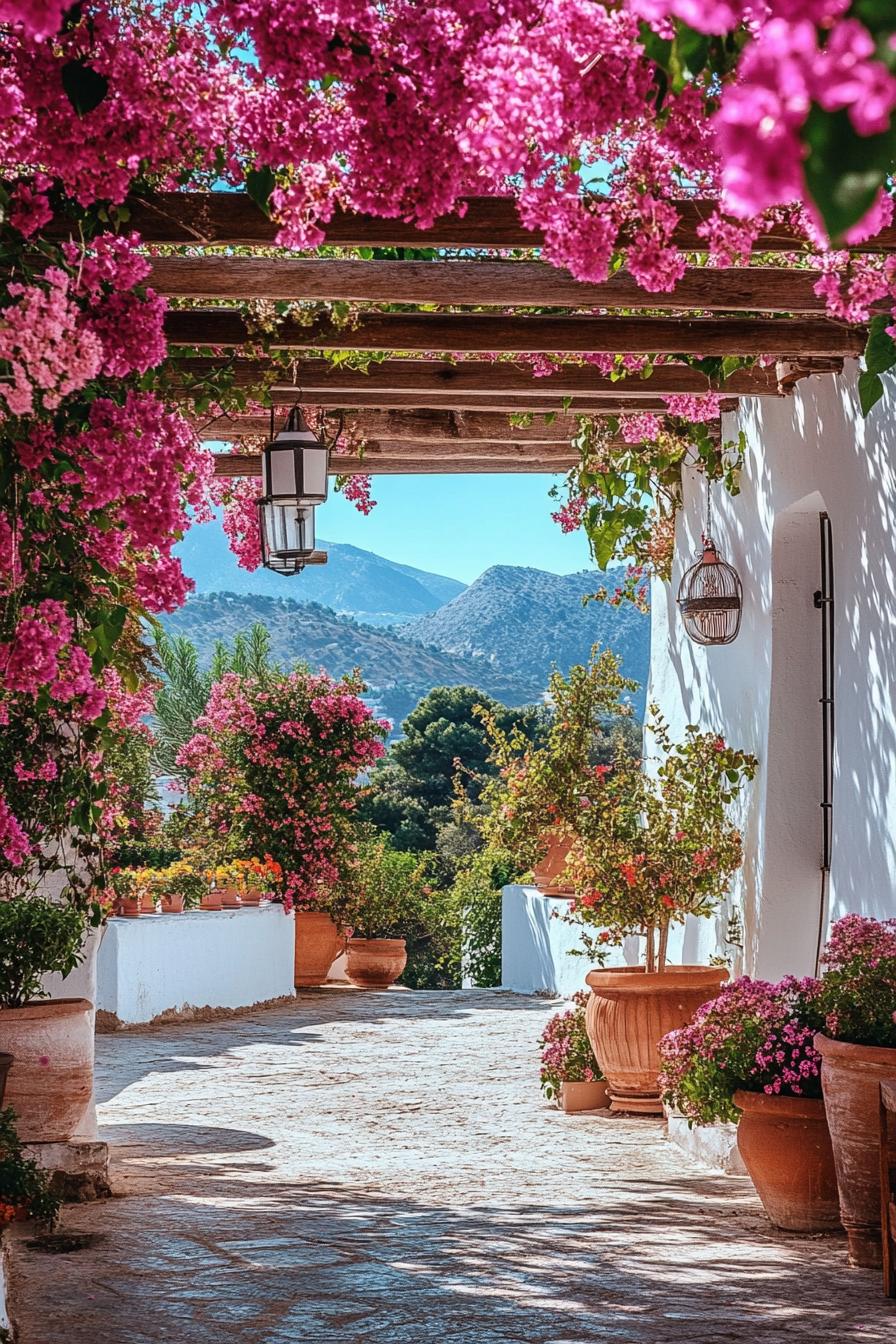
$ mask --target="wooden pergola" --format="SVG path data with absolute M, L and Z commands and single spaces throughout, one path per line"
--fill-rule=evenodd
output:
M 173 253 L 153 255 L 151 285 L 175 302 L 166 322 L 173 377 L 189 389 L 223 366 L 250 403 L 244 414 L 206 414 L 194 422 L 203 439 L 236 442 L 267 436 L 270 406 L 285 408 L 299 400 L 345 417 L 362 454 L 334 454 L 332 469 L 338 473 L 560 472 L 575 464 L 576 417 L 666 411 L 665 395 L 718 392 L 723 412 L 736 409 L 740 396 L 784 397 L 803 376 L 837 370 L 864 350 L 866 331 L 826 317 L 824 301 L 813 292 L 818 273 L 791 262 L 804 243 L 785 227 L 774 227 L 756 242 L 763 264 L 725 268 L 691 266 L 672 293 L 647 293 L 623 270 L 601 284 L 584 283 L 531 256 L 543 239 L 521 226 L 512 199 L 500 197 L 470 198 L 463 209 L 422 231 L 402 221 L 338 213 L 326 227 L 325 247 L 310 258 L 297 258 L 275 248 L 276 226 L 247 195 L 212 193 L 162 193 L 129 202 L 130 221 L 148 244 Z M 706 250 L 697 227 L 717 210 L 713 201 L 677 202 L 683 216 L 674 241 L 684 250 Z M 663 356 L 648 378 L 636 373 L 608 376 L 582 358 L 598 354 Z M 284 308 L 284 304 L 329 301 L 352 305 L 354 317 L 343 325 Z M 224 476 L 258 474 L 258 450 L 218 455 L 217 471 Z M 440 249 L 435 257 L 345 259 L 337 249 Z M 736 356 L 762 359 L 717 378 L 685 360 Z M 543 377 L 514 356 L 565 355 L 562 365 Z M 319 357 L 321 351 L 363 353 L 371 359 L 364 369 Z M 896 251 L 896 228 L 874 238 L 873 251 Z

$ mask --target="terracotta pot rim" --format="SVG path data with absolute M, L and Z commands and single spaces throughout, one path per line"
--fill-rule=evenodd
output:
M 816 1121 L 824 1121 L 825 1111 L 823 1098 L 817 1098 L 756 1092 L 745 1089 L 737 1089 L 732 1096 L 733 1104 L 742 1111 L 761 1112 L 773 1112 L 783 1117 Z
M 869 1065 L 883 1068 L 890 1072 L 896 1069 L 896 1047 L 884 1047 L 861 1045 L 828 1037 L 823 1033 L 817 1033 L 813 1041 L 814 1047 L 825 1058 L 835 1059 L 845 1067 Z
M 349 947 L 375 951 L 380 950 L 399 949 L 404 950 L 406 946 L 406 938 L 392 938 L 366 939 L 351 937 L 348 941 Z
M 606 990 L 615 994 L 621 991 L 642 994 L 656 994 L 681 988 L 718 987 L 729 978 L 728 968 L 697 965 L 670 966 L 663 972 L 647 972 L 645 966 L 633 966 L 593 969 L 586 976 L 586 982 L 594 993 L 601 997 Z
M 335 923 L 330 915 L 324 911 L 308 910 L 295 910 L 296 919 L 313 919 L 322 920 L 331 923 Z
M 49 1017 L 75 1016 L 87 1011 L 92 1011 L 94 1005 L 84 998 L 65 998 L 63 999 L 31 1000 L 18 1008 L 0 1008 L 0 1019 L 5 1020 L 13 1019 L 25 1020 Z

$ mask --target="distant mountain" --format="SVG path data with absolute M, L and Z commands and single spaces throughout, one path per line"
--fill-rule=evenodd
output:
M 634 702 L 643 714 L 650 647 L 650 619 L 627 603 L 616 609 L 598 601 L 582 606 L 582 597 L 595 592 L 604 581 L 615 587 L 616 579 L 593 570 L 562 576 L 535 569 L 497 565 L 485 571 L 471 586 L 438 610 L 408 622 L 397 632 L 442 652 L 466 658 L 485 658 L 507 675 L 533 685 L 545 685 L 554 665 L 565 673 L 571 665 L 585 661 L 595 641 L 621 655 L 623 673 L 637 680 L 642 688 Z
M 197 594 L 227 592 L 239 595 L 262 595 L 277 599 L 286 598 L 301 603 L 315 602 L 373 625 L 397 624 L 434 610 L 464 591 L 464 585 L 456 580 L 399 564 L 354 546 L 318 540 L 320 548 L 329 552 L 327 565 L 307 568 L 300 577 L 289 579 L 262 568 L 252 573 L 239 567 L 218 522 L 193 526 L 177 549 L 186 573 L 195 580 Z
M 437 685 L 471 685 L 508 704 L 519 705 L 538 699 L 542 686 L 509 673 L 498 663 L 474 656 L 456 656 L 427 648 L 390 630 L 362 625 L 316 604 L 258 595 L 220 592 L 191 597 L 181 609 L 160 619 L 168 633 L 186 635 L 197 645 L 202 663 L 209 663 L 217 640 L 232 642 L 234 635 L 258 621 L 270 631 L 273 657 L 284 663 L 300 660 L 337 676 L 358 666 L 371 689 L 369 698 L 381 713 L 400 722 L 424 694 Z

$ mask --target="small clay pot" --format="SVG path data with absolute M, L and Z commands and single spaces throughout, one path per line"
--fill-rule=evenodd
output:
M 406 944 L 404 939 L 365 939 L 349 938 L 347 945 L 347 962 L 346 971 L 349 981 L 357 987 L 367 989 L 386 989 L 398 979 L 407 964 Z
M 248 891 L 240 897 L 242 907 L 259 907 L 263 898 L 261 893 L 257 892 Z
M 185 897 L 181 894 L 164 894 L 161 899 L 161 904 L 162 912 L 166 914 L 178 914 L 183 913 Z
M 238 890 L 235 888 L 224 887 L 219 889 L 222 904 L 222 908 L 227 909 L 239 908 L 241 904 L 241 899 Z
M 222 908 L 222 898 L 220 890 L 215 889 L 208 892 L 201 898 L 199 909 L 205 911 L 220 911 Z
M 157 914 L 157 898 L 149 892 L 143 892 L 141 901 L 142 911 L 145 914 Z
M 766 1212 L 774 1225 L 785 1230 L 801 1232 L 822 1232 L 839 1230 L 840 1221 L 833 1151 L 822 1099 L 775 1095 L 739 1090 L 733 1094 L 733 1103 L 742 1111 L 737 1134 L 738 1149 Z
M 115 913 L 118 917 L 127 918 L 137 918 L 144 912 L 142 897 L 122 898 L 116 900 Z
M 558 1104 L 565 1113 L 570 1113 L 605 1109 L 609 1107 L 608 1085 L 604 1079 L 594 1081 L 585 1081 L 563 1082 L 560 1089 Z

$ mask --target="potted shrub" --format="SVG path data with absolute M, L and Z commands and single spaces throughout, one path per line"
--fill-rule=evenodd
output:
M 654 711 L 650 727 L 662 755 L 654 774 L 647 774 L 641 763 L 623 755 L 593 771 L 589 792 L 582 796 L 579 832 L 568 862 L 578 893 L 564 917 L 583 926 L 585 948 L 597 955 L 631 935 L 639 935 L 646 953 L 643 965 L 593 970 L 585 977 L 592 991 L 587 1014 L 589 1036 L 608 1083 L 613 1109 L 661 1114 L 658 1042 L 666 1033 L 686 1024 L 703 1001 L 715 995 L 728 970 L 719 966 L 671 966 L 667 956 L 670 927 L 690 915 L 706 917 L 716 910 L 742 860 L 741 837 L 728 812 L 756 768 L 756 758 L 728 746 L 721 737 L 689 725 L 683 742 L 673 743 L 662 719 Z
M 361 840 L 356 849 L 351 877 L 344 890 L 339 912 L 349 931 L 347 946 L 347 975 L 352 984 L 364 989 L 387 988 L 398 979 L 407 964 L 406 935 L 418 921 L 425 880 L 423 866 L 416 855 L 394 850 L 383 835 L 370 835 Z
M 258 907 L 264 899 L 276 899 L 283 871 L 268 855 L 263 861 L 253 857 L 247 860 L 236 860 L 233 865 L 242 906 Z
M 622 693 L 637 691 L 637 683 L 620 676 L 620 660 L 609 651 L 599 652 L 595 645 L 589 664 L 573 666 L 567 678 L 554 672 L 548 685 L 553 712 L 545 739 L 534 745 L 519 728 L 508 732 L 499 726 L 493 713 L 483 706 L 478 710 L 491 745 L 491 760 L 498 770 L 497 778 L 487 784 L 482 797 L 489 811 L 482 825 L 488 842 L 516 853 L 524 867 L 532 866 L 534 883 L 543 894 L 555 897 L 573 892 L 566 875 L 567 858 L 581 819 L 582 797 L 587 795 L 595 766 L 595 742 L 603 735 L 607 722 L 632 712 L 621 700 Z
M 137 870 L 117 867 L 110 870 L 107 881 L 113 895 L 113 913 L 119 917 L 130 918 L 137 918 L 144 912 L 143 901 L 143 889 L 138 881 Z
M 586 1029 L 586 1007 L 589 996 L 588 991 L 580 991 L 574 996 L 571 1006 L 549 1018 L 539 1042 L 542 1051 L 540 1076 L 542 1091 L 567 1113 L 607 1108 L 609 1104 L 607 1086 L 594 1055 Z
M 214 871 L 214 889 L 219 893 L 221 901 L 221 907 L 225 909 L 239 908 L 241 903 L 239 890 L 240 874 L 234 863 L 218 864 Z
M 668 1034 L 661 1042 L 663 1101 L 679 1110 L 690 1124 L 738 1123 L 737 1146 L 768 1216 L 776 1226 L 792 1231 L 815 1232 L 834 1230 L 840 1226 L 834 1161 L 821 1093 L 821 1057 L 812 1043 L 820 1020 L 818 980 L 786 978 L 775 985 L 745 977 L 723 987 L 717 997 L 699 1007 L 691 1023 Z
M 187 910 L 198 909 L 208 889 L 205 877 L 188 860 L 180 859 L 163 870 L 163 893 L 161 899 L 162 910 L 166 913 L 181 913 Z
M 81 960 L 85 925 L 84 915 L 69 904 L 55 904 L 36 896 L 0 900 L 0 1051 L 14 1056 L 6 1082 L 5 1101 L 15 1111 L 20 1136 L 24 1142 L 66 1141 L 77 1133 L 92 1093 L 94 1051 L 92 1005 L 85 999 L 42 1000 L 41 978 L 51 971 L 67 976 Z
M 159 901 L 162 894 L 164 883 L 161 870 L 145 867 L 136 870 L 135 877 L 137 887 L 141 894 L 141 909 L 143 914 L 157 914 Z
M 879 1135 L 879 1085 L 882 1080 L 896 1078 L 896 919 L 882 921 L 850 914 L 835 922 L 822 957 L 823 973 L 819 1001 L 824 1027 L 814 1040 L 822 1058 L 822 1087 L 835 1160 L 842 1222 L 847 1232 L 850 1262 L 859 1267 L 877 1267 L 881 1262 Z

